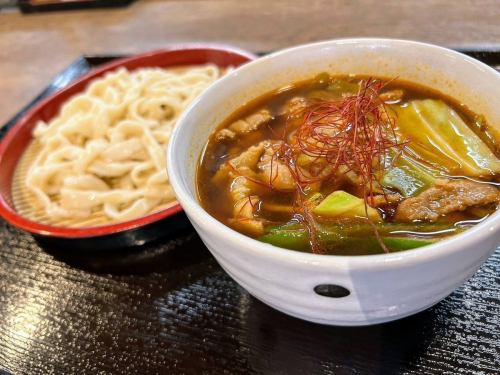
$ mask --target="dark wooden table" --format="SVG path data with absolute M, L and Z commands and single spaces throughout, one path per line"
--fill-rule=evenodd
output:
M 29 235 L 0 222 L 0 368 L 16 374 L 81 374 L 104 373 L 143 374 L 381 374 L 498 374 L 500 367 L 500 250 L 495 254 L 468 283 L 436 306 L 416 315 L 396 322 L 362 328 L 340 328 L 312 324 L 282 314 L 257 301 L 229 278 L 217 264 L 192 230 L 188 229 L 174 240 L 165 240 L 144 248 L 97 255 L 74 254 L 71 248 L 57 250 L 41 246 Z
M 18 374 L 82 374 L 105 373 L 144 374 L 360 374 L 500 374 L 500 248 L 470 281 L 436 306 L 414 316 L 395 322 L 368 327 L 352 328 L 330 327 L 305 322 L 282 314 L 257 301 L 228 277 L 211 256 L 183 215 L 179 214 L 174 220 L 182 228 L 176 234 L 140 248 L 103 252 L 81 252 L 69 246 L 63 248 L 38 242 L 31 236 L 10 226 L 0 219 L 0 371 Z M 62 77 L 71 78 L 108 58 L 81 58 L 63 72 Z M 500 64 L 500 53 L 480 53 L 475 56 L 493 65 Z M 172 227 L 172 221 L 164 221 L 165 229 Z M 70 79 L 56 79 L 55 82 L 66 82 Z

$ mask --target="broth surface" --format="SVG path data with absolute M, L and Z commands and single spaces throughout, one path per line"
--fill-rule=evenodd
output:
M 402 250 L 423 246 L 457 233 L 482 220 L 494 212 L 498 204 L 498 190 L 499 176 L 497 171 L 480 175 L 469 173 L 451 173 L 457 165 L 461 167 L 463 163 L 445 158 L 443 167 L 434 161 L 424 159 L 428 150 L 412 137 L 399 136 L 409 105 L 429 103 L 457 115 L 490 151 L 494 158 L 499 158 L 500 149 L 483 118 L 469 110 L 466 106 L 434 90 L 410 82 L 377 78 L 375 82 L 382 84 L 378 98 L 384 98 L 382 106 L 394 119 L 396 132 L 401 139 L 396 147 L 383 156 L 398 153 L 380 173 L 380 182 L 400 160 L 399 154 L 404 154 L 429 171 L 433 182 L 420 190 L 406 196 L 396 187 L 381 184 L 375 193 L 383 203 L 375 207 L 375 220 L 371 219 L 368 210 L 372 210 L 373 201 L 367 204 L 362 214 L 332 217 L 314 213 L 313 224 L 320 248 L 319 252 L 312 244 L 310 222 L 306 225 L 304 217 L 308 215 L 302 204 L 299 208 L 297 202 L 307 200 L 307 205 L 313 212 L 320 211 L 318 202 L 340 190 L 339 196 L 365 198 L 367 187 L 353 182 L 353 178 L 335 177 L 322 180 L 320 184 L 306 184 L 299 189 L 289 190 L 275 189 L 264 179 L 254 180 L 263 173 L 262 161 L 266 154 L 260 156 L 259 167 L 249 170 L 250 175 L 234 170 L 234 159 L 265 142 L 263 149 L 268 149 L 277 140 L 293 139 L 294 132 L 303 122 L 307 109 L 295 113 L 286 109 L 302 100 L 307 108 L 323 103 L 338 103 L 355 97 L 370 78 L 362 76 L 337 77 L 323 73 L 313 79 L 297 83 L 261 96 L 243 106 L 227 118 L 212 134 L 200 159 L 197 175 L 198 196 L 203 207 L 217 220 L 247 235 L 276 245 L 301 251 L 340 255 L 363 255 Z M 477 204 L 464 205 L 453 211 L 428 219 L 411 219 L 416 215 L 409 214 L 402 220 L 399 206 L 407 199 L 432 199 L 440 194 L 438 189 L 464 198 L 476 186 L 479 193 L 489 196 Z M 239 204 L 234 198 L 236 189 L 242 184 L 241 178 L 255 191 L 247 194 L 253 217 L 236 221 L 235 206 Z M 257 122 L 265 118 L 265 123 L 252 130 L 239 133 L 230 129 L 238 129 L 240 125 L 252 125 L 256 114 Z M 231 169 L 221 179 L 220 174 L 228 165 Z M 473 186 L 471 181 L 483 184 Z M 481 189 L 485 184 L 491 189 Z M 243 203 L 243 211 L 249 207 Z M 258 225 L 246 225 L 255 221 Z M 276 164 L 283 159 L 276 158 Z M 422 150 L 422 155 L 414 155 Z M 297 191 L 308 190 L 302 194 Z M 301 155 L 294 162 L 300 161 Z

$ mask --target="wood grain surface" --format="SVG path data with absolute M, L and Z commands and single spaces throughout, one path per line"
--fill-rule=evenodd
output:
M 452 47 L 477 48 L 500 45 L 500 0 L 469 1 L 405 0 L 288 0 L 254 0 L 250 1 L 232 0 L 140 0 L 125 8 L 47 13 L 24 15 L 16 12 L 0 14 L 0 115 L 0 124 L 4 123 L 40 91 L 62 69 L 81 54 L 106 53 L 130 53 L 164 47 L 168 43 L 203 41 L 228 43 L 254 51 L 270 51 L 301 43 L 333 38 L 360 36 L 406 38 L 432 42 Z
M 500 250 L 493 256 L 470 281 L 438 305 L 414 316 L 396 322 L 361 328 L 330 327 L 309 323 L 281 314 L 253 298 L 227 276 L 211 256 L 194 232 L 188 230 L 172 240 L 138 249 L 98 255 L 77 254 L 70 248 L 56 250 L 39 244 L 29 235 L 14 229 L 0 221 L 0 368 L 15 374 L 258 374 L 282 375 L 309 374 L 378 374 L 382 375 L 401 374 L 497 375 L 500 364 Z
M 37 241 L 31 236 L 10 226 L 0 219 L 0 373 L 25 374 L 323 374 L 401 374 L 498 375 L 500 367 L 500 250 L 495 253 L 472 279 L 439 304 L 419 314 L 396 322 L 361 328 L 344 328 L 316 325 L 286 316 L 257 301 L 230 279 L 217 264 L 192 229 L 181 230 L 177 236 L 140 248 L 95 254 L 80 252 L 68 246 L 61 249 Z M 127 53 L 162 47 L 169 42 L 212 41 L 229 43 L 255 51 L 266 51 L 315 40 L 351 36 L 388 36 L 424 40 L 454 47 L 471 48 L 500 47 L 500 1 L 494 1 L 344 1 L 139 1 L 125 9 L 38 14 L 25 16 L 15 13 L 0 15 L 0 124 L 5 122 L 48 84 L 54 76 L 83 53 Z
M 175 225 L 179 228 L 176 234 L 140 248 L 103 252 L 81 252 L 69 243 L 56 247 L 40 241 L 0 221 L 0 373 L 13 374 L 266 374 L 382 374 L 447 374 L 452 375 L 497 374 L 500 366 L 500 250 L 494 254 L 472 279 L 439 304 L 417 315 L 395 322 L 368 327 L 352 328 L 329 327 L 309 323 L 286 316 L 258 302 L 228 277 L 211 256 L 181 213 L 162 224 L 166 233 Z M 93 58 L 76 60 L 60 77 L 65 81 L 106 60 Z M 492 52 L 473 55 L 497 65 L 500 57 Z M 0 137 L 6 132 L 0 128 Z

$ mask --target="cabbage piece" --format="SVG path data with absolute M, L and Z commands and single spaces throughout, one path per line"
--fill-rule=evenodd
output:
M 340 190 L 334 192 L 329 195 L 319 204 L 313 209 L 313 213 L 317 215 L 332 217 L 365 217 L 367 213 L 369 218 L 376 221 L 380 220 L 380 216 L 377 210 L 369 206 L 365 206 L 364 200 L 346 192 Z
M 408 147 L 420 157 L 434 166 L 452 174 L 464 174 L 470 176 L 485 176 L 500 173 L 500 161 L 480 138 L 473 132 L 456 112 L 441 100 L 424 99 L 411 101 L 405 107 L 397 106 L 392 107 L 397 114 L 397 127 L 402 136 L 410 140 Z
M 437 171 L 434 171 L 422 165 L 407 155 L 401 154 L 394 162 L 390 169 L 385 174 L 382 180 L 382 184 L 383 186 L 397 189 L 403 196 L 408 197 L 413 196 L 429 188 L 434 184 Z

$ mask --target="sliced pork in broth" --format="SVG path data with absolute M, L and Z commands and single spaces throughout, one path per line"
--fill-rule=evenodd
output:
M 199 198 L 205 209 L 221 222 L 246 235 L 285 248 L 322 254 L 361 255 L 407 250 L 427 245 L 461 232 L 492 214 L 500 204 L 500 161 L 497 135 L 483 119 L 452 99 L 430 89 L 408 82 L 367 77 L 336 77 L 323 73 L 311 80 L 297 83 L 258 98 L 235 112 L 212 133 L 199 164 L 197 179 Z

